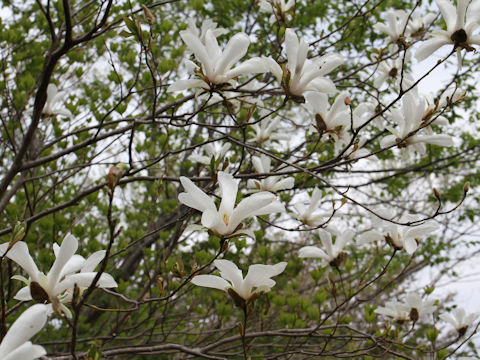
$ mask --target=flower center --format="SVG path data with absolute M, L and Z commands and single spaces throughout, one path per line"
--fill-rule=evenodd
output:
M 455 44 L 455 46 L 459 46 L 467 41 L 467 35 L 464 29 L 459 29 L 452 34 L 450 38 Z
M 398 74 L 398 69 L 395 67 L 394 67 L 389 71 L 388 75 L 392 78 L 396 78 Z
M 229 216 L 225 213 L 224 213 L 222 218 L 224 223 L 225 223 L 226 226 L 228 226 L 229 220 Z

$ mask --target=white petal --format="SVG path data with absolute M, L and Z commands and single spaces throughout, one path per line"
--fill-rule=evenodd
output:
M 42 346 L 38 345 L 34 345 L 29 341 L 24 343 L 20 346 L 11 352 L 5 357 L 2 356 L 2 360 L 32 360 L 37 359 L 41 356 L 46 355 L 46 351 Z M 1 352 L 0 355 L 1 357 Z
M 429 57 L 432 54 L 438 49 L 443 46 L 449 44 L 448 40 L 445 39 L 441 37 L 433 37 L 422 44 L 418 49 L 415 54 L 415 58 L 419 61 L 422 61 Z
M 71 234 L 67 234 L 62 243 L 59 251 L 54 263 L 51 268 L 47 275 L 48 285 L 50 289 L 53 289 L 58 282 L 60 278 L 63 268 L 72 257 L 75 253 L 78 247 L 78 242 L 76 238 Z
M 180 31 L 180 35 L 183 40 L 188 47 L 194 54 L 197 59 L 201 62 L 205 71 L 212 68 L 213 66 L 211 59 L 205 47 L 201 42 L 199 38 L 187 31 Z
M 190 282 L 194 284 L 200 286 L 218 289 L 221 290 L 226 291 L 227 287 L 228 288 L 232 286 L 225 280 L 218 276 L 210 275 L 196 275 Z
M 31 295 L 29 286 L 24 286 L 26 287 L 21 288 L 14 297 L 14 299 L 21 301 L 27 301 L 32 300 L 32 296 Z
M 100 262 L 104 259 L 106 251 L 105 250 L 101 250 L 94 253 L 88 257 L 82 268 L 81 272 L 93 272 Z
M 235 205 L 238 189 L 238 182 L 234 179 L 232 175 L 222 172 L 218 172 L 218 181 L 220 188 L 222 200 L 218 211 L 221 217 L 225 214 L 229 217 L 231 216 Z
M 275 196 L 271 193 L 267 192 L 259 192 L 248 197 L 242 200 L 235 209 L 232 214 L 229 221 L 228 227 L 233 231 L 240 224 L 243 219 L 254 216 L 261 215 L 265 215 L 269 214 L 273 212 L 281 211 L 281 210 Z M 270 204 L 273 207 L 269 207 Z
M 167 88 L 167 92 L 176 92 L 198 87 L 202 87 L 204 88 L 206 87 L 206 83 L 202 80 L 196 79 L 186 79 L 182 80 L 179 80 L 174 83 L 173 83 Z
M 29 253 L 28 247 L 26 243 L 22 241 L 18 241 L 8 252 L 6 256 L 15 262 L 20 266 L 27 272 L 31 279 L 35 280 L 37 279 L 37 275 L 39 271 L 33 259 Z
M 240 289 L 243 282 L 243 278 L 242 271 L 232 262 L 228 260 L 214 260 L 214 264 L 220 271 L 221 277 L 231 282 L 234 289 Z
M 55 287 L 54 291 L 54 295 L 62 294 L 65 290 L 69 289 L 73 289 L 75 284 L 81 288 L 88 288 L 91 284 L 97 274 L 96 272 L 86 272 L 82 273 L 73 274 L 69 275 Z M 96 284 L 96 287 L 105 288 L 111 288 L 117 286 L 116 282 L 110 274 L 106 273 L 102 273 L 99 279 Z
M 321 258 L 329 262 L 330 258 L 322 249 L 314 246 L 304 246 L 306 247 L 302 247 L 299 251 L 299 257 L 302 258 Z
M 193 208 L 202 212 L 208 209 L 217 211 L 213 200 L 207 195 L 199 188 L 189 179 L 185 177 L 180 177 L 180 181 L 186 192 L 179 194 L 178 200 L 185 205 Z
M 223 74 L 231 68 L 233 64 L 239 60 L 246 54 L 250 41 L 248 35 L 244 33 L 237 33 L 230 39 L 225 48 L 221 56 L 217 61 L 215 65 L 215 70 L 216 74 Z
M 48 310 L 49 305 L 39 304 L 35 304 L 23 312 L 16 321 L 12 324 L 0 345 L 0 355 L 4 355 L 8 354 L 30 339 L 34 335 L 43 328 L 47 320 Z
M 436 0 L 437 6 L 438 6 L 447 25 L 447 28 L 449 32 L 453 32 L 455 30 L 456 16 L 457 11 L 456 10 L 454 6 L 450 0 Z
M 405 238 L 403 244 L 405 249 L 409 255 L 412 255 L 415 251 L 417 248 L 417 243 L 415 239 L 413 238 Z
M 295 71 L 296 65 L 297 56 L 299 44 L 298 38 L 294 31 L 292 29 L 288 28 L 287 28 L 285 32 L 285 48 L 287 56 L 288 63 L 288 67 L 292 74 L 293 75 Z

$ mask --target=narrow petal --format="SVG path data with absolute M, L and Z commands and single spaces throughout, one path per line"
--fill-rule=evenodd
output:
M 415 58 L 419 61 L 423 61 L 431 55 L 437 50 L 441 47 L 449 44 L 449 41 L 441 37 L 433 37 L 422 44 L 418 49 L 415 54 Z
M 247 60 L 231 70 L 227 71 L 225 74 L 225 80 L 229 80 L 236 77 L 243 75 L 252 74 L 264 73 L 270 71 L 263 58 L 258 57 Z
M 6 256 L 15 262 L 25 270 L 31 279 L 36 280 L 39 271 L 33 259 L 29 253 L 28 247 L 26 243 L 22 241 L 18 241 L 8 252 Z
M 290 28 L 287 28 L 285 32 L 285 48 L 287 56 L 289 70 L 294 74 L 296 67 L 296 63 L 298 51 L 299 43 L 298 38 L 294 31 Z
M 173 83 L 167 88 L 167 92 L 176 92 L 198 87 L 206 87 L 206 83 L 202 80 L 196 79 L 185 79 L 183 80 L 179 80 Z
M 336 254 L 333 247 L 332 238 L 330 233 L 322 229 L 319 229 L 318 232 L 320 236 L 321 241 L 326 251 L 327 255 L 331 258 L 335 258 L 338 254 Z
M 26 287 L 21 288 L 14 297 L 14 299 L 21 301 L 28 301 L 32 300 L 32 296 L 31 295 L 29 286 L 24 286 Z
M 299 251 L 299 257 L 302 258 L 320 258 L 325 260 L 328 261 L 330 260 L 330 257 L 321 249 L 317 247 L 313 246 L 304 246 L 306 247 L 302 247 Z
M 250 43 L 250 40 L 247 34 L 243 33 L 237 33 L 230 39 L 225 48 L 221 56 L 217 61 L 215 65 L 215 70 L 216 74 L 223 74 L 231 68 L 233 64 L 240 60 L 246 53 Z
M 263 59 L 267 67 L 272 74 L 276 77 L 277 81 L 281 81 L 283 74 L 283 72 L 281 66 L 271 57 L 263 57 Z
M 183 40 L 188 47 L 194 54 L 195 56 L 202 64 L 204 71 L 208 72 L 208 69 L 212 69 L 213 65 L 209 55 L 205 47 L 201 42 L 198 37 L 187 31 L 180 31 L 180 35 Z
M 81 272 L 93 272 L 100 262 L 104 259 L 106 252 L 105 250 L 101 250 L 92 254 L 88 257 L 81 270 Z
M 210 275 L 196 275 L 191 281 L 191 283 L 196 284 L 194 285 L 217 289 L 225 291 L 231 286 L 227 281 L 222 278 L 218 276 Z
M 59 251 L 55 261 L 47 275 L 48 283 L 50 289 L 53 289 L 58 282 L 60 278 L 62 271 L 64 267 L 67 263 L 73 256 L 77 250 L 78 246 L 78 242 L 76 238 L 71 234 L 67 234 L 62 243 Z
M 71 259 L 66 263 L 61 272 L 60 278 L 64 277 L 65 275 L 73 273 L 79 271 L 84 265 L 86 260 L 85 260 L 83 256 L 79 255 L 73 255 Z
M 48 310 L 49 305 L 39 304 L 35 304 L 23 312 L 16 321 L 12 324 L 0 345 L 0 354 L 4 355 L 8 354 L 30 339 L 34 335 L 43 328 L 47 320 Z
M 46 350 L 42 346 L 38 345 L 34 345 L 29 341 L 24 343 L 4 357 L 0 352 L 1 360 L 33 360 L 38 358 L 46 354 Z
M 228 227 L 233 231 L 241 223 L 243 219 L 254 216 L 259 215 L 264 215 L 268 213 L 261 210 L 275 201 L 276 197 L 272 193 L 266 192 L 259 192 L 248 197 L 242 200 L 235 209 L 230 217 Z
M 232 262 L 228 260 L 214 260 L 214 264 L 220 272 L 221 277 L 231 282 L 234 289 L 238 289 L 242 287 L 243 279 L 242 271 Z
M 220 188 L 222 200 L 219 209 L 220 216 L 224 216 L 225 213 L 229 217 L 231 216 L 235 205 L 238 189 L 238 182 L 234 179 L 232 175 L 222 172 L 218 172 L 218 181 Z
M 407 238 L 405 239 L 404 240 L 404 248 L 410 256 L 411 255 L 415 252 L 415 251 L 417 248 L 417 243 L 415 239 L 413 238 Z
M 54 291 L 54 295 L 62 294 L 65 290 L 74 288 L 75 284 L 81 288 L 87 288 L 91 285 L 97 274 L 96 272 L 86 272 L 82 273 L 73 274 L 69 275 L 55 287 Z M 102 273 L 99 279 L 96 284 L 96 287 L 105 288 L 111 288 L 117 286 L 116 282 L 110 274 L 106 273 Z
M 180 181 L 186 192 L 179 194 L 178 200 L 185 205 L 195 209 L 203 212 L 207 209 L 213 210 L 217 211 L 213 200 L 199 188 L 189 179 L 185 177 L 180 177 Z
M 456 11 L 455 7 L 450 0 L 436 0 L 436 2 L 447 25 L 447 28 L 449 32 L 453 32 L 455 30 L 456 18 L 457 11 Z

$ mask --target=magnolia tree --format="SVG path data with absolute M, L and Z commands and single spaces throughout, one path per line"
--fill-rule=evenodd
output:
M 478 255 L 479 177 L 478 97 L 480 0 L 355 0 L 349 1 L 263 0 L 122 1 L 34 0 L 3 2 L 0 26 L 1 162 L 0 183 L 0 358 L 6 360 L 47 359 L 308 359 L 312 358 L 413 359 L 477 358 L 479 313 L 461 296 L 438 286 L 463 277 L 462 264 Z

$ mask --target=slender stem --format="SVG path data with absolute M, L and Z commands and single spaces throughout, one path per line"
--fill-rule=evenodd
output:
M 242 344 L 244 356 L 244 360 L 248 360 L 247 353 L 246 343 L 246 339 L 245 334 L 246 336 L 247 321 L 248 315 L 247 310 L 247 306 L 245 303 L 245 305 L 243 308 L 243 327 L 241 332 Z

